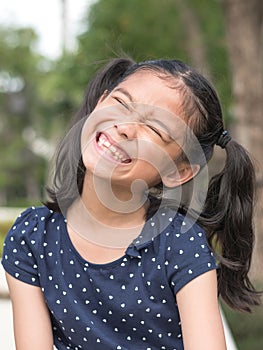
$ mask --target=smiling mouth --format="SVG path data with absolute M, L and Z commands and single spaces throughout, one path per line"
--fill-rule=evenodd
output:
M 96 138 L 97 143 L 100 148 L 104 151 L 105 151 L 106 155 L 112 158 L 116 161 L 122 163 L 128 164 L 132 161 L 128 154 L 124 151 L 111 142 L 111 140 L 103 133 L 97 133 Z

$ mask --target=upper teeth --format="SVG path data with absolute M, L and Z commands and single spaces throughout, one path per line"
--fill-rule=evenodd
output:
M 103 148 L 105 148 L 107 153 L 111 153 L 111 154 L 115 159 L 119 161 L 123 161 L 128 160 L 127 156 L 114 146 L 111 144 L 104 134 L 101 134 L 98 141 L 98 145 Z

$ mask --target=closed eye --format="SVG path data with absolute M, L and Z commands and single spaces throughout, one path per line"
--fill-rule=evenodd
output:
M 130 109 L 128 105 L 119 98 L 117 97 L 113 97 L 114 101 L 115 100 L 125 108 L 130 111 Z
M 147 125 L 147 127 L 151 129 L 153 131 L 160 137 L 163 139 L 162 135 L 157 128 L 154 127 L 150 125 Z

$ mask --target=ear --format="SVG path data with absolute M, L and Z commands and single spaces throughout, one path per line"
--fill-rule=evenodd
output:
M 186 162 L 182 163 L 175 169 L 171 172 L 167 174 L 162 177 L 162 181 L 165 186 L 171 188 L 176 187 L 185 183 L 191 180 L 198 173 L 200 169 L 200 165 L 196 164 L 192 165 Z

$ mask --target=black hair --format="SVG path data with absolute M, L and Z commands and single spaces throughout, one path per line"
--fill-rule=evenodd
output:
M 184 63 L 178 60 L 158 60 L 136 63 L 128 58 L 110 60 L 109 64 L 99 72 L 89 84 L 83 104 L 75 117 L 71 130 L 71 145 L 66 137 L 60 144 L 56 158 L 56 166 L 52 186 L 47 189 L 50 199 L 46 204 L 51 209 L 61 212 L 61 207 L 68 208 L 71 204 L 82 192 L 85 170 L 81 155 L 80 142 L 81 130 L 87 117 L 94 109 L 99 99 L 105 91 L 109 92 L 122 81 L 126 79 L 131 75 L 140 70 L 149 70 L 170 81 L 174 88 L 183 96 L 181 108 L 183 112 L 183 117 L 194 133 L 202 149 L 207 163 L 211 158 L 216 144 L 224 129 L 222 111 L 216 91 L 206 78 Z M 240 310 L 251 311 L 251 306 L 260 304 L 260 293 L 255 290 L 248 276 L 251 262 L 254 240 L 254 234 L 252 221 L 253 215 L 255 183 L 254 168 L 247 151 L 233 139 L 225 145 L 226 159 L 223 170 L 211 178 L 204 207 L 197 221 L 204 227 L 210 246 L 214 248 L 220 263 L 218 271 L 218 287 L 220 295 L 230 307 Z M 180 208 L 185 211 L 189 209 L 184 205 Z M 195 151 L 194 146 L 186 153 Z

